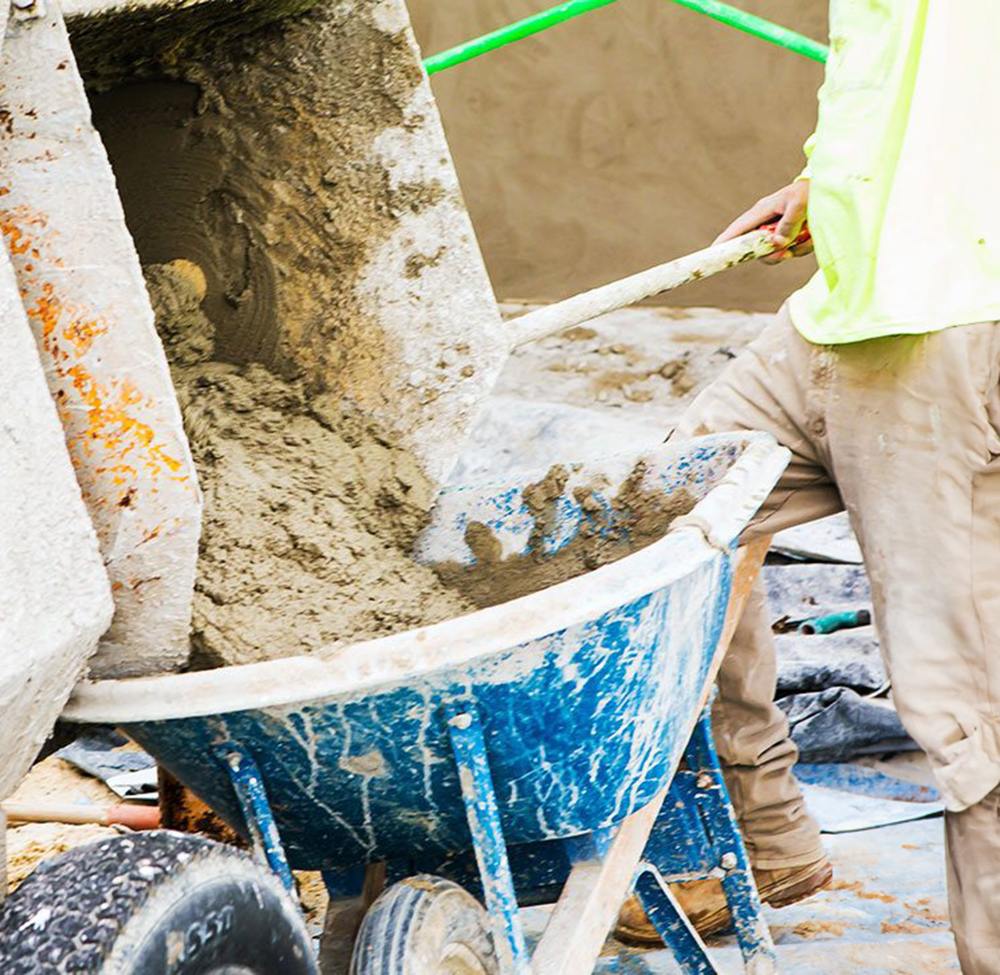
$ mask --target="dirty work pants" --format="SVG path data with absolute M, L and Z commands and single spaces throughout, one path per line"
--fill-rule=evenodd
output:
M 789 468 L 748 529 L 748 540 L 846 509 L 860 543 L 871 582 L 876 626 L 902 724 L 929 755 L 946 805 L 950 911 L 965 975 L 1000 975 L 1000 631 L 1000 325 L 989 322 L 919 336 L 897 336 L 838 346 L 812 346 L 796 332 L 784 308 L 772 325 L 693 403 L 672 437 L 740 430 L 766 430 L 792 452 Z M 758 584 L 722 667 L 712 721 L 736 810 L 755 867 L 774 868 L 803 865 L 822 855 L 817 825 L 808 815 L 790 769 L 797 757 L 783 715 L 773 704 L 776 679 L 775 649 L 762 585 Z

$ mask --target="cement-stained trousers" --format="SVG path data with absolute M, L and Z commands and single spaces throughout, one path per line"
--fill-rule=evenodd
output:
M 711 432 L 764 429 L 793 453 L 786 473 L 747 531 L 750 539 L 846 509 L 865 556 L 882 651 L 901 721 L 930 757 L 945 802 L 950 912 L 965 975 L 1000 975 L 1000 567 L 1000 324 L 990 323 L 962 326 L 922 336 L 898 336 L 836 346 L 812 346 L 796 332 L 786 311 L 692 404 L 673 436 L 683 438 Z M 797 756 L 783 714 L 774 706 L 775 652 L 762 586 L 757 587 L 721 670 L 713 721 L 733 800 L 755 867 L 773 868 L 806 864 L 822 855 L 817 826 L 807 813 L 790 770 Z

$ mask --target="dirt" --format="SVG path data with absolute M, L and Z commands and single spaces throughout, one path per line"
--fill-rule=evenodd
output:
M 928 930 L 928 925 L 917 924 L 910 922 L 893 923 L 888 921 L 881 922 L 881 932 L 884 934 L 926 934 Z
M 896 903 L 897 899 L 895 896 L 881 892 L 867 890 L 864 886 L 861 881 L 853 881 L 835 880 L 830 886 L 829 890 L 848 890 L 855 893 L 859 898 L 870 900 L 878 900 L 884 903 L 889 904 Z
M 119 835 L 114 828 L 95 825 L 72 825 L 53 823 L 33 823 L 7 829 L 7 876 L 8 892 L 13 890 L 32 873 L 41 861 L 82 845 Z
M 910 920 L 924 922 L 930 924 L 948 924 L 949 920 L 946 912 L 941 904 L 933 904 L 929 898 L 923 898 L 914 905 L 906 904 L 902 905 L 911 912 Z
M 467 526 L 465 540 L 476 559 L 476 564 L 442 563 L 433 567 L 443 581 L 480 607 L 492 606 L 555 585 L 638 551 L 662 537 L 675 518 L 690 511 L 696 500 L 683 489 L 667 495 L 645 488 L 646 468 L 640 461 L 610 500 L 605 493 L 606 485 L 595 484 L 571 490 L 586 517 L 575 537 L 553 554 L 547 553 L 543 541 L 554 533 L 559 513 L 558 504 L 567 487 L 571 471 L 557 464 L 541 480 L 525 488 L 522 497 L 535 522 L 525 553 L 502 557 L 502 545 L 487 525 L 472 520 Z
M 811 921 L 798 923 L 793 929 L 793 933 L 802 938 L 811 940 L 821 935 L 829 935 L 833 937 L 840 937 L 844 934 L 845 928 L 843 924 L 835 922 Z
M 312 930 L 322 930 L 325 914 L 329 901 L 329 897 L 320 871 L 294 871 L 297 892 L 307 926 Z
M 115 828 L 93 825 L 74 825 L 55 823 L 29 823 L 8 827 L 6 831 L 7 877 L 8 890 L 12 890 L 31 873 L 42 860 L 80 845 L 117 835 Z M 36 802 L 68 804 L 85 803 L 108 805 L 121 801 L 103 782 L 81 772 L 63 759 L 52 756 L 34 766 L 8 801 L 16 803 Z
M 574 341 L 590 341 L 598 337 L 598 333 L 595 329 L 585 326 L 577 326 L 560 333 L 565 340 Z
M 632 404 L 660 404 L 666 399 L 678 402 L 689 400 L 692 392 L 703 383 L 703 350 L 696 364 L 690 348 L 665 358 L 655 344 L 651 350 L 626 342 L 607 342 L 597 328 L 577 327 L 546 341 L 547 349 L 559 348 L 563 353 L 544 365 L 545 372 L 559 374 L 565 382 L 575 376 L 580 377 L 580 388 L 589 408 L 595 404 L 622 407 Z M 536 362 L 540 354 L 538 346 L 530 350 Z M 703 334 L 700 340 L 703 345 L 713 342 Z M 678 344 L 671 336 L 670 345 Z
M 379 636 L 457 616 L 474 608 L 407 554 L 428 515 L 431 489 L 408 454 L 379 440 L 377 432 L 326 408 L 311 396 L 304 382 L 283 379 L 259 364 L 240 366 L 215 359 L 214 328 L 203 310 L 204 280 L 190 262 L 146 267 L 147 283 L 172 372 L 205 503 L 192 624 L 192 667 L 199 668 L 245 663 L 304 653 Z
M 110 804 L 120 802 L 116 794 L 100 780 L 84 773 L 65 760 L 53 755 L 33 767 L 17 789 L 8 799 L 12 802 L 44 802 Z

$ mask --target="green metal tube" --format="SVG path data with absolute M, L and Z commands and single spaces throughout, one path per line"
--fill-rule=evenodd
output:
M 805 620 L 798 625 L 798 632 L 809 635 L 820 635 L 832 633 L 842 629 L 855 628 L 870 625 L 872 621 L 870 612 L 866 609 L 856 611 L 847 611 Z
M 570 0 L 556 6 L 424 59 L 423 64 L 428 74 L 433 74 L 472 59 L 590 11 L 616 2 L 616 0 Z M 820 62 L 827 61 L 829 49 L 824 45 L 796 32 L 717 0 L 671 0 L 674 2 L 743 31 Z
M 778 45 L 813 60 L 825 63 L 829 54 L 829 47 L 803 35 L 718 0 L 671 0 L 675 3 L 708 16 L 735 28 Z
M 427 58 L 422 62 L 428 74 L 433 74 L 549 28 L 594 9 L 609 5 L 617 0 L 570 0 L 556 6 Z

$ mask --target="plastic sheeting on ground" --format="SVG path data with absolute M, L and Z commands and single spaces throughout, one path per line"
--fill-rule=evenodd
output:
M 890 701 L 869 696 L 886 686 L 887 680 L 874 627 L 868 626 L 822 635 L 806 635 L 794 630 L 776 635 L 778 667 L 777 703 L 789 718 L 792 737 L 805 761 L 845 761 L 858 756 L 913 749 L 917 747 L 904 729 Z M 773 621 L 792 625 L 795 621 L 845 611 L 872 610 L 871 591 L 863 566 L 850 564 L 809 563 L 790 565 L 768 565 L 763 572 Z

